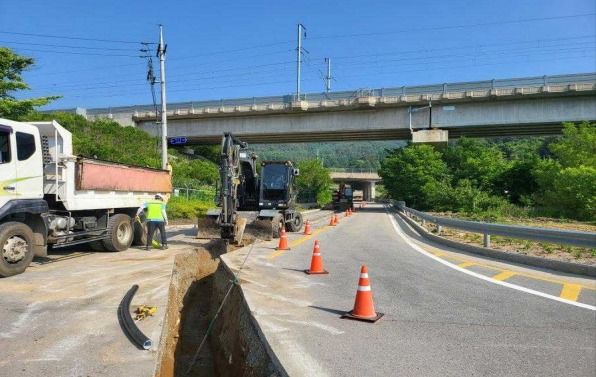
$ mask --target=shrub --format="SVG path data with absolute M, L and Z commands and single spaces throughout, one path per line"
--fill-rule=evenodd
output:
M 172 219 L 195 219 L 204 215 L 208 209 L 214 207 L 214 202 L 203 201 L 192 199 L 188 200 L 182 197 L 171 197 L 167 204 L 167 209 L 168 217 Z

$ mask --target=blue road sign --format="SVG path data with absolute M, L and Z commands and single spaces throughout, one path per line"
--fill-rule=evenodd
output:
M 175 145 L 187 144 L 187 138 L 185 137 L 173 137 L 169 139 L 170 144 Z

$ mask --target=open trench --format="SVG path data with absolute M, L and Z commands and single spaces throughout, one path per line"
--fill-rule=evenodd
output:
M 168 294 L 168 306 L 164 320 L 154 377 L 211 376 L 235 377 L 240 376 L 286 376 L 285 372 L 268 347 L 250 312 L 239 286 L 234 285 L 217 318 L 213 323 L 211 331 L 198 356 L 196 352 L 208 329 L 211 321 L 234 280 L 234 275 L 220 260 L 219 256 L 229 250 L 222 240 L 214 240 L 202 247 L 198 247 L 193 252 L 177 255 Z

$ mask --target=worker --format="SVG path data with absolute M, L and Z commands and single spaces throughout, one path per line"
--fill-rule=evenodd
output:
M 165 230 L 165 225 L 168 225 L 168 220 L 166 210 L 166 205 L 164 201 L 164 197 L 159 193 L 154 196 L 154 200 L 146 202 L 137 210 L 137 219 L 139 219 L 139 215 L 144 211 L 147 219 L 147 239 L 146 250 L 149 250 L 152 243 L 154 232 L 158 228 L 161 236 L 161 249 L 168 249 L 167 238 Z

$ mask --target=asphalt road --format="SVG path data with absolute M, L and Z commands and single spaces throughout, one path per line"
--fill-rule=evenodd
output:
M 253 313 L 271 346 L 291 376 L 594 376 L 596 372 L 596 312 L 590 308 L 595 301 L 595 281 L 481 259 L 431 245 L 417 244 L 427 255 L 416 249 L 415 234 L 399 219 L 400 232 L 396 232 L 389 216 L 381 206 L 371 207 L 342 221 L 334 228 L 318 223 L 313 238 L 291 236 L 292 251 L 277 252 L 273 241 L 254 247 L 240 276 L 244 293 Z M 386 314 L 375 325 L 338 318 L 342 313 L 352 308 L 360 267 L 364 262 L 368 267 L 377 310 Z M 314 239 L 319 239 L 328 275 L 308 276 L 301 271 L 308 268 Z M 492 276 L 505 281 L 509 275 L 522 290 L 500 285 L 490 278 L 482 279 L 446 265 L 455 257 L 468 259 L 467 268 L 479 275 Z M 579 307 L 556 299 L 565 283 L 586 287 L 576 299 L 587 307 Z M 249 247 L 223 257 L 233 269 L 242 264 Z M 489 268 L 509 270 L 515 273 L 500 276 Z M 530 293 L 543 293 L 545 297 Z

